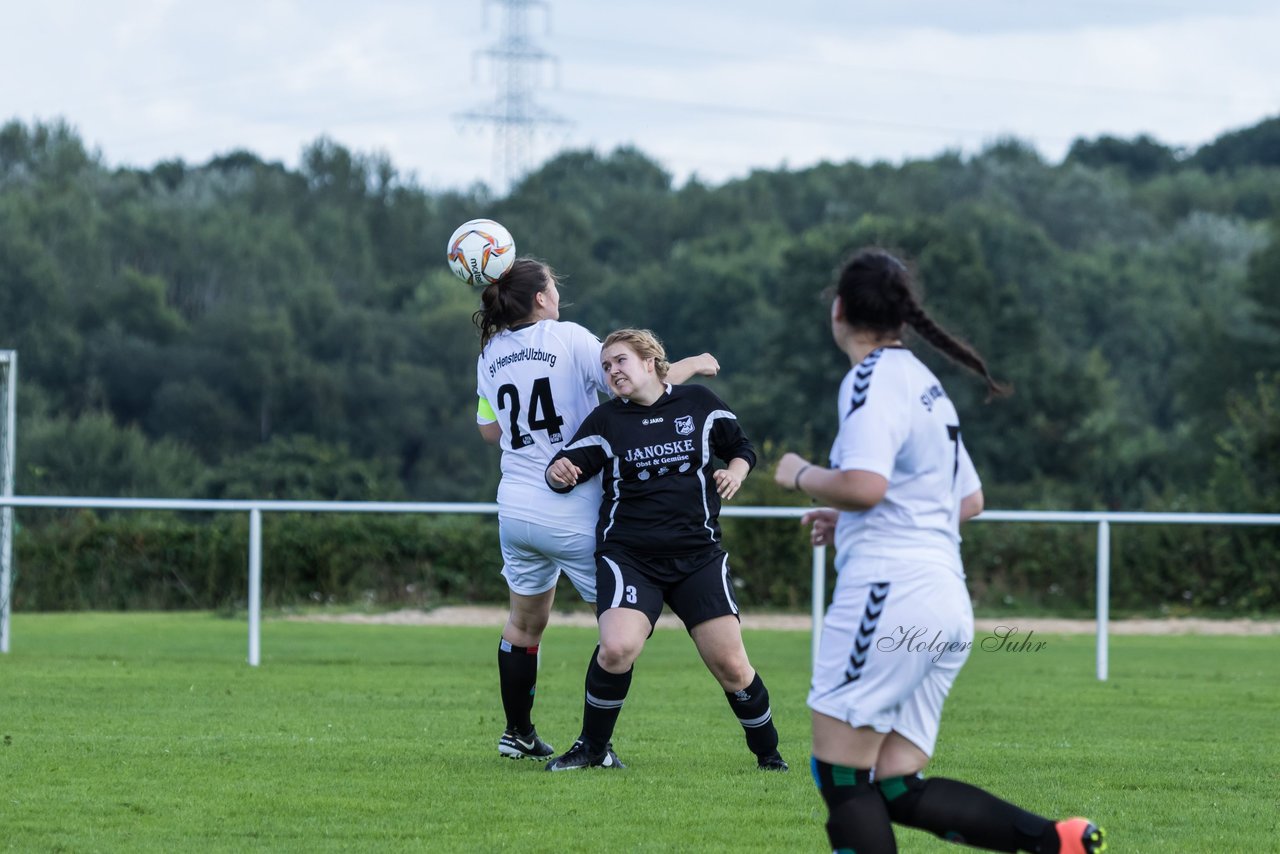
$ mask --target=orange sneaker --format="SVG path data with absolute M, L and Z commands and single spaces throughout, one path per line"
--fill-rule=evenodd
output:
M 1083 817 L 1075 817 L 1055 823 L 1060 845 L 1060 854 L 1100 854 L 1106 850 L 1104 830 Z

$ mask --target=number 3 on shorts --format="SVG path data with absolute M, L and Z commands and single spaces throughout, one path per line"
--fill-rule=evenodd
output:
M 638 600 L 637 591 L 636 587 L 632 585 L 628 585 L 624 588 L 625 600 L 630 604 L 636 604 Z

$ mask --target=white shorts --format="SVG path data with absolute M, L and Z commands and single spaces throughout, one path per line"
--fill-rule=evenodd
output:
M 596 602 L 595 567 L 595 536 L 553 528 L 521 520 L 503 518 L 499 520 L 501 549 L 504 562 L 502 573 L 513 593 L 526 596 L 538 595 L 554 588 L 563 570 L 583 599 L 590 604 Z
M 907 566 L 895 561 L 859 559 L 856 579 L 852 572 L 838 576 L 832 604 L 825 617 L 807 705 L 815 711 L 859 727 L 868 726 L 881 733 L 897 732 L 931 757 L 937 739 L 943 703 L 972 646 L 974 634 L 971 602 L 963 578 L 946 565 L 917 563 Z

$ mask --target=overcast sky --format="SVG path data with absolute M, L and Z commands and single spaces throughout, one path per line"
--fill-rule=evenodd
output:
M 693 173 L 714 184 L 758 168 L 803 167 L 822 160 L 901 161 L 954 149 L 970 153 L 1002 135 L 1017 135 L 1056 161 L 1077 136 L 1151 134 L 1166 144 L 1194 148 L 1220 134 L 1280 113 L 1280 4 L 1272 0 L 1078 0 L 1052 4 L 1025 0 L 784 0 L 549 0 L 527 14 L 531 44 L 554 58 L 536 82 L 538 113 L 566 120 L 539 133 L 526 153 L 534 165 L 563 148 L 610 149 L 631 143 L 660 162 L 682 183 Z M 384 152 L 401 172 L 433 190 L 501 182 L 493 129 L 458 119 L 466 110 L 483 111 L 497 102 L 502 71 L 484 52 L 501 44 L 505 7 L 491 0 L 221 0 L 3 1 L 0 10 L 0 120 L 67 120 L 108 165 L 145 167 L 176 157 L 193 164 L 237 148 L 296 167 L 301 149 L 322 135 L 358 152 Z

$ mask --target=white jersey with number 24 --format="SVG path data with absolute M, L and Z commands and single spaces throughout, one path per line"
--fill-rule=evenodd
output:
M 545 482 L 545 469 L 552 457 L 569 442 L 583 420 L 599 404 L 599 393 L 608 391 L 601 363 L 601 341 L 577 323 L 545 320 L 500 332 L 489 341 L 479 357 L 477 367 L 477 393 L 501 425 L 502 475 L 497 497 L 500 518 L 518 519 L 556 528 L 594 535 L 601 497 L 599 476 L 563 496 L 552 492 Z M 494 423 L 482 401 L 476 421 L 481 424 Z

